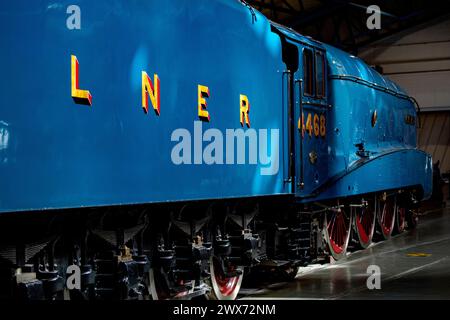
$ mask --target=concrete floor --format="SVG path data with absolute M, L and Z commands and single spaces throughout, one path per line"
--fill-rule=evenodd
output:
M 385 299 L 450 299 L 450 208 L 422 216 L 417 229 L 395 236 L 391 240 L 374 244 L 366 250 L 353 253 L 343 260 L 333 264 L 307 267 L 300 271 L 295 281 L 288 283 L 277 283 L 263 289 L 247 288 L 242 290 L 242 299 Z M 369 276 L 366 269 L 371 265 L 376 265 L 380 267 L 381 273 L 381 290 L 369 290 L 366 283 Z

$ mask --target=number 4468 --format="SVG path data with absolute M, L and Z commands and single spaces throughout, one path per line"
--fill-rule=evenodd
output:
M 314 134 L 315 137 L 320 137 L 324 138 L 326 135 L 326 118 L 323 114 L 319 116 L 318 114 L 308 113 L 306 120 L 306 125 L 305 122 L 305 115 L 304 112 L 300 118 L 299 116 L 298 123 L 298 130 L 302 132 L 302 137 L 304 137 L 306 131 L 311 138 Z

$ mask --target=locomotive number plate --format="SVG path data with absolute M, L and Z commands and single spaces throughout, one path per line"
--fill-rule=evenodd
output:
M 325 138 L 326 136 L 326 117 L 324 114 L 308 113 L 306 117 L 306 124 L 305 121 L 305 114 L 304 112 L 300 118 L 299 116 L 298 123 L 298 129 L 301 133 L 303 138 L 305 137 L 305 133 L 308 133 L 309 137 L 315 136 L 316 138 L 320 137 Z

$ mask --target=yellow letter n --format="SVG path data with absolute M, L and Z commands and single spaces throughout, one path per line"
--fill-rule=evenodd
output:
M 149 105 L 148 98 L 149 96 L 154 110 L 157 116 L 161 115 L 160 114 L 160 80 L 157 74 L 154 75 L 154 84 L 148 75 L 145 71 L 142 71 L 142 106 L 145 113 L 148 113 Z

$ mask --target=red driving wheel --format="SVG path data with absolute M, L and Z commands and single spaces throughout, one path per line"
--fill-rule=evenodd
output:
M 385 197 L 387 198 L 378 200 L 378 220 L 380 228 L 380 233 L 384 240 L 389 239 L 392 235 L 394 228 L 396 216 L 396 210 L 397 210 L 395 198 L 393 197 Z
M 210 265 L 211 281 L 213 298 L 220 300 L 232 300 L 236 299 L 240 289 L 243 277 L 243 271 L 236 272 L 236 276 L 227 276 L 224 271 L 222 265 L 220 258 L 216 257 L 212 257 Z M 232 273 L 236 268 L 230 266 L 228 272 Z
M 397 233 L 401 233 L 405 231 L 406 225 L 406 221 L 407 209 L 403 207 L 399 207 L 397 210 L 396 221 L 396 228 L 395 228 Z
M 373 201 L 367 203 L 367 205 L 359 207 L 354 207 L 355 217 L 355 230 L 359 244 L 360 248 L 367 248 L 372 242 L 374 231 L 375 230 L 376 214 Z
M 345 208 L 341 208 L 337 209 L 333 209 L 329 210 L 325 213 L 324 226 L 324 235 L 327 242 L 330 253 L 334 259 L 338 260 L 342 258 L 346 255 L 349 240 L 351 225 L 351 216 Z

